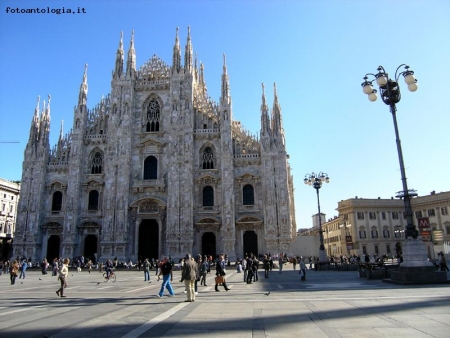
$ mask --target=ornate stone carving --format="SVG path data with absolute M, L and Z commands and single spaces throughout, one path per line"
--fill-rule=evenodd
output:
M 139 206 L 139 212 L 142 213 L 158 213 L 158 208 L 159 208 L 158 204 L 157 204 L 153 202 L 142 202 Z

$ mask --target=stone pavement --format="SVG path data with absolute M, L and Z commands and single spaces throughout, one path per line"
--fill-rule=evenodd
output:
M 399 337 L 450 337 L 450 285 L 401 286 L 389 284 L 376 280 L 359 279 L 356 271 L 307 271 L 307 281 L 301 282 L 298 273 L 289 264 L 280 275 L 277 270 L 272 272 L 269 279 L 264 279 L 264 272 L 260 270 L 260 281 L 249 285 L 242 281 L 243 275 L 229 269 L 226 278 L 231 290 L 227 292 L 220 286 L 220 292 L 214 292 L 214 275 L 208 275 L 207 286 L 199 286 L 199 292 L 194 303 L 185 303 L 184 285 L 179 282 L 180 272 L 176 271 L 174 277 L 175 297 L 156 298 L 160 285 L 152 271 L 152 283 L 144 282 L 143 272 L 134 271 L 117 271 L 117 283 L 105 282 L 96 270 L 90 274 L 85 271 L 79 273 L 71 271 L 66 292 L 67 298 L 58 298 L 55 293 L 59 286 L 56 277 L 42 274 L 38 271 L 27 271 L 26 280 L 17 280 L 15 285 L 10 285 L 9 275 L 0 275 L 0 337 L 28 338 L 33 337 L 102 337 L 231 337 L 235 338 L 266 337 Z

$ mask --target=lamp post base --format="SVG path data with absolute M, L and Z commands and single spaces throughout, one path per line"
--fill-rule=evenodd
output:
M 428 261 L 425 245 L 421 238 L 413 239 L 409 237 L 403 242 L 403 261 L 400 265 L 397 271 L 391 271 L 391 279 L 382 280 L 385 282 L 397 284 L 424 284 L 447 283 L 447 274 L 443 271 L 437 271 L 434 265 Z
M 325 250 L 319 250 L 319 263 L 328 263 L 328 261 L 327 254 Z

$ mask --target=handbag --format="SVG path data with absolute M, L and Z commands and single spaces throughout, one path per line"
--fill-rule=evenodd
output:
M 216 276 L 215 279 L 215 283 L 218 284 L 223 284 L 225 282 L 225 278 L 222 276 Z

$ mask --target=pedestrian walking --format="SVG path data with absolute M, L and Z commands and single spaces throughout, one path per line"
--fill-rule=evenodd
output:
M 19 265 L 17 260 L 14 260 L 11 264 L 9 268 L 10 273 L 10 277 L 11 285 L 14 285 L 15 283 L 16 277 L 18 276 L 19 270 Z
M 447 271 L 449 271 L 449 269 L 446 262 L 445 256 L 442 251 L 438 253 L 440 269 L 442 271 L 444 271 L 444 268 Z
M 264 266 L 265 274 L 265 278 L 269 278 L 270 265 L 270 261 L 268 257 L 268 255 L 264 255 L 263 266 Z
M 181 278 L 180 282 L 184 282 L 187 293 L 187 298 L 186 302 L 195 302 L 195 281 L 197 277 L 197 263 L 191 259 L 191 254 L 186 254 L 184 261 L 184 264 L 182 269 Z
M 149 281 L 151 284 L 150 275 L 150 263 L 148 258 L 146 258 L 143 264 L 144 276 L 144 281 Z
M 301 277 L 301 281 L 305 281 L 306 279 L 306 267 L 305 263 L 302 256 L 301 258 L 300 256 L 300 269 L 299 273 Z
M 279 274 L 283 273 L 282 272 L 284 261 L 282 253 L 281 255 L 280 253 L 278 261 L 279 265 Z
M 296 256 L 295 255 L 292 259 L 293 270 L 296 270 L 296 266 L 298 261 Z
M 27 262 L 26 260 L 23 260 L 22 265 L 20 267 L 20 272 L 19 279 L 21 279 L 21 278 L 25 279 L 25 274 L 27 267 L 28 267 Z
M 207 256 L 204 256 L 204 261 L 201 262 L 200 269 L 200 278 L 201 276 L 200 285 L 208 286 L 206 284 L 206 280 L 207 272 L 209 268 L 209 264 L 208 261 Z
M 175 296 L 175 294 L 170 282 L 174 280 L 173 279 L 172 265 L 169 261 L 169 257 L 165 256 L 164 257 L 159 270 L 158 281 L 160 280 L 160 277 L 162 273 L 163 279 L 163 280 L 160 291 L 158 295 L 159 298 L 162 298 L 164 294 L 164 290 L 166 287 L 168 291 L 170 296 Z
M 225 277 L 226 274 L 225 265 L 224 255 L 222 253 L 216 263 L 216 268 L 215 291 L 217 292 L 221 291 L 218 288 L 218 284 L 222 284 L 225 290 L 228 291 L 230 290 L 226 284 Z
M 60 282 L 60 289 L 57 290 L 56 293 L 58 296 L 59 297 L 63 297 L 65 298 L 67 296 L 64 296 L 64 290 L 67 286 L 68 271 L 68 264 L 70 263 L 70 259 L 66 258 L 67 259 L 64 259 L 63 263 L 59 271 L 59 276 L 58 278 Z

